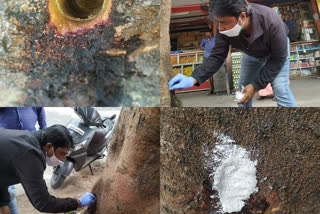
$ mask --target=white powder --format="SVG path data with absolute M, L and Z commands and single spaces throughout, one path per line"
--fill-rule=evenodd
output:
M 236 102 L 240 102 L 244 96 L 245 94 L 243 92 L 244 86 L 242 85 L 239 89 L 239 91 L 236 91 L 235 94 L 235 100 Z
M 239 102 L 240 101 L 241 101 L 245 94 L 241 93 L 243 92 L 236 91 L 235 94 L 235 101 Z
M 222 207 L 222 212 L 224 213 L 239 212 L 243 208 L 245 204 L 245 200 L 249 198 L 251 194 L 258 191 L 257 185 L 256 170 L 257 161 L 251 161 L 249 157 L 250 153 L 243 148 L 237 145 L 233 144 L 234 141 L 228 136 L 223 134 L 219 134 L 215 133 L 219 142 L 216 145 L 214 149 L 213 159 L 216 163 L 213 168 L 213 173 L 211 174 L 214 178 L 213 189 L 218 190 L 218 196 L 220 200 Z M 217 197 L 216 195 L 211 197 Z

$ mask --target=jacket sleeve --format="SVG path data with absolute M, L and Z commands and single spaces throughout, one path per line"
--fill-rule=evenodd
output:
M 49 194 L 46 184 L 43 178 L 44 168 L 42 160 L 36 152 L 32 150 L 27 151 L 21 156 L 14 160 L 14 166 L 16 170 L 16 173 L 26 193 L 28 198 L 32 204 L 38 211 L 48 213 L 58 213 L 72 211 L 77 209 L 78 203 L 76 199 L 68 198 L 57 198 Z
M 223 38 L 221 34 L 217 32 L 217 34 L 215 40 L 215 46 L 212 48 L 210 56 L 205 60 L 204 60 L 203 64 L 198 67 L 193 71 L 192 76 L 193 78 L 197 80 L 197 86 L 201 85 L 201 84 L 207 80 L 218 71 L 224 62 L 228 54 L 229 48 L 229 43 Z
M 37 109 L 38 123 L 41 130 L 46 128 L 47 127 L 46 120 L 46 116 L 45 111 L 43 107 L 38 107 Z
M 269 41 L 271 41 L 271 46 L 270 50 L 271 52 L 271 56 L 262 70 L 258 75 L 252 84 L 256 89 L 257 90 L 264 89 L 267 85 L 267 84 L 273 81 L 281 70 L 285 63 L 289 54 L 288 53 L 288 40 L 287 36 L 286 27 L 280 17 L 274 17 L 278 19 L 278 23 L 283 23 L 281 24 L 274 24 L 276 23 L 271 24 L 270 29 L 270 36 Z

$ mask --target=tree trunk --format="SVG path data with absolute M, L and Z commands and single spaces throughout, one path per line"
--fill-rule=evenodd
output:
M 85 0 L 73 1 L 51 0 L 36 1 L 14 0 L 0 0 L 0 106 L 89 106 L 160 106 L 160 94 L 159 83 L 160 71 L 159 67 L 160 5 L 160 0 L 151 0 L 147 1 L 139 0 Z M 86 9 L 79 9 L 74 5 L 81 4 Z
M 320 213 L 320 185 L 319 181 L 320 165 L 320 112 L 318 108 L 288 109 L 261 108 L 257 109 L 231 108 L 188 108 L 184 109 L 161 109 L 161 173 L 160 177 L 161 185 L 161 213 L 165 214 L 182 213 L 216 213 L 219 201 L 212 200 L 210 196 L 215 193 L 212 189 L 212 176 L 207 164 L 210 160 L 204 151 L 213 151 L 217 142 L 216 133 L 223 133 L 233 138 L 234 143 L 251 152 L 252 158 L 257 160 L 257 180 L 258 192 L 252 195 L 240 213 L 250 214 L 257 213 L 288 213 L 311 214 Z
M 88 213 L 106 214 L 121 213 L 140 214 L 159 213 L 160 208 L 159 203 L 160 198 L 159 194 L 160 158 L 159 108 L 126 108 L 122 110 L 116 129 L 115 128 L 109 148 L 106 167 L 103 175 L 93 188 L 93 192 L 97 198 L 97 202 L 95 206 L 89 208 Z
M 171 107 L 169 106 L 177 107 L 181 106 L 181 101 L 177 99 L 176 95 L 173 91 L 169 92 L 168 81 L 173 77 L 173 73 L 172 68 L 170 57 L 170 40 L 169 31 L 171 11 L 171 0 L 161 0 L 160 12 L 161 16 L 160 27 L 160 80 L 160 91 L 161 95 L 160 98 L 160 102 L 162 107 Z

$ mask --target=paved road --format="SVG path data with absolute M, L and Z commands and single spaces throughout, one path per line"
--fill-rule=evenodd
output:
M 300 107 L 316 107 L 320 106 L 320 95 L 318 92 L 320 89 L 320 78 L 316 78 L 313 79 L 290 80 L 290 87 L 294 94 L 296 99 L 297 105 Z M 207 96 L 207 90 L 202 92 L 186 93 L 178 94 L 178 98 L 181 100 L 184 107 L 236 107 L 237 105 L 234 99 L 235 99 L 234 95 L 226 96 L 228 95 L 216 96 Z M 275 101 L 272 101 L 272 99 L 256 100 L 257 95 L 254 99 L 253 107 L 276 107 L 277 105 Z

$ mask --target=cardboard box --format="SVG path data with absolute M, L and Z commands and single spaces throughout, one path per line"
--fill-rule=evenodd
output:
M 171 56 L 171 61 L 172 65 L 178 64 L 177 60 L 178 61 L 177 59 L 179 58 L 176 56 Z
M 174 76 L 178 74 L 179 73 L 181 73 L 181 68 L 180 67 L 178 68 L 173 68 L 173 70 Z
M 198 42 L 184 42 L 182 43 L 178 43 L 178 49 L 181 50 L 190 50 L 198 48 Z
M 181 56 L 180 59 L 180 64 L 182 64 L 195 63 L 196 61 L 196 57 L 194 56 Z
M 187 42 L 191 41 L 195 41 L 197 39 L 193 36 L 189 36 L 187 37 L 179 37 L 178 39 L 178 43 Z

